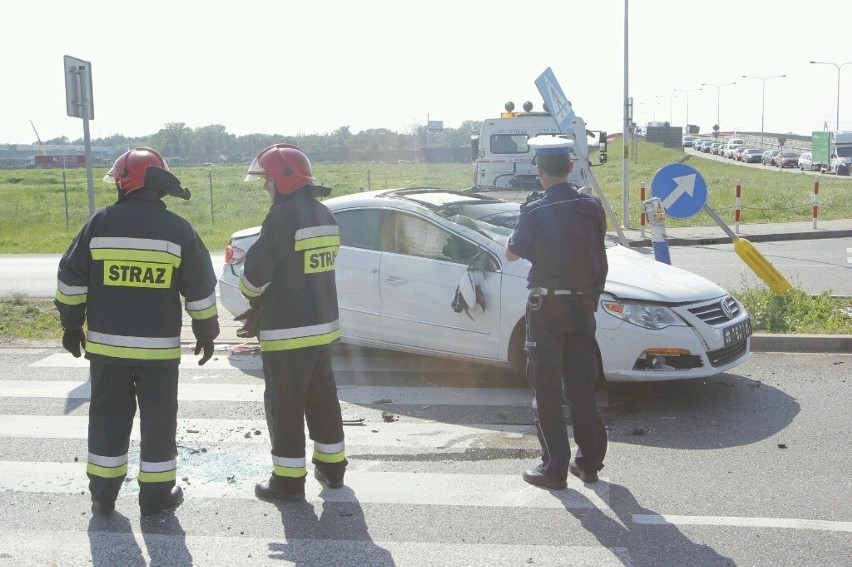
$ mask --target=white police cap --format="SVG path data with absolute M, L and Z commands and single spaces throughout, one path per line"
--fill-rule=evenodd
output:
M 574 142 L 565 138 L 551 135 L 545 135 L 532 138 L 528 141 L 528 145 L 534 150 L 534 156 L 555 155 L 569 155 L 574 152 Z

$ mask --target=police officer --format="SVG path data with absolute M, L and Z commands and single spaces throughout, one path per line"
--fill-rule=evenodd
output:
M 605 247 L 606 218 L 600 200 L 579 191 L 578 187 L 568 181 L 573 165 L 571 158 L 574 142 L 555 136 L 540 136 L 529 141 L 544 193 L 541 198 L 524 204 L 521 208 L 519 220 L 507 245 L 506 258 L 511 262 L 523 257 L 532 263 L 528 276 L 529 293 L 526 316 L 527 379 L 534 391 L 537 432 L 542 450 L 542 462 L 536 468 L 523 472 L 523 479 L 530 484 L 551 489 L 565 488 L 568 471 L 586 482 L 597 482 L 607 447 L 606 431 L 595 399 L 594 384 L 601 371 L 599 351 L 595 336 L 595 313 L 599 295 L 603 291 L 608 268 Z M 572 461 L 562 407 L 563 385 L 570 409 L 577 451 Z
M 342 487 L 346 465 L 341 411 L 331 361 L 331 344 L 340 338 L 335 273 L 335 260 L 340 241 L 336 219 L 318 198 L 327 196 L 331 190 L 314 184 L 310 161 L 300 148 L 286 144 L 277 144 L 261 151 L 248 169 L 246 181 L 261 178 L 272 197 L 272 205 L 263 223 L 258 240 L 247 252 L 239 286 L 255 312 L 242 320 L 258 322 L 265 381 L 265 411 L 272 444 L 273 471 L 269 479 L 256 484 L 255 494 L 261 499 L 299 501 L 305 498 L 306 455 L 304 426 L 306 421 L 313 446 L 314 477 L 329 488 Z M 254 335 L 251 331 L 241 336 Z
M 110 513 L 127 474 L 128 451 L 133 419 L 138 403 L 141 422 L 140 460 L 138 476 L 140 512 L 145 517 L 182 503 L 182 489 L 176 485 L 176 440 L 178 370 L 181 354 L 180 336 L 182 324 L 181 295 L 196 338 L 195 355 L 204 350 L 199 365 L 210 359 L 219 330 L 215 291 L 216 279 L 209 252 L 189 222 L 168 210 L 161 199 L 168 194 L 189 200 L 190 194 L 170 172 L 162 156 L 151 148 L 142 147 L 127 151 L 117 159 L 104 180 L 116 184 L 118 202 L 94 212 L 61 259 L 58 270 L 58 287 L 55 300 L 63 330 L 62 346 L 77 358 L 84 348 L 90 362 L 91 396 L 89 411 L 87 473 L 94 512 Z

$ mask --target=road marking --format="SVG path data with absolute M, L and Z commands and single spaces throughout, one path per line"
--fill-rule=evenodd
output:
M 340 401 L 358 405 L 379 404 L 441 405 L 470 406 L 527 406 L 531 404 L 532 395 L 528 389 L 497 388 L 409 387 L 383 386 L 340 385 L 337 390 Z M 35 398 L 90 399 L 90 382 L 0 380 L 0 396 L 14 398 Z M 178 401 L 215 401 L 262 402 L 264 387 L 259 381 L 257 385 L 235 384 L 179 384 Z
M 436 450 L 461 452 L 470 449 L 538 449 L 539 445 L 533 425 L 474 424 L 458 425 L 435 421 L 406 418 L 406 422 L 369 423 L 359 426 L 345 428 L 345 440 L 349 453 L 355 446 L 373 453 L 388 449 Z M 224 443 L 261 444 L 267 454 L 269 439 L 265 419 L 179 419 L 177 430 L 179 444 L 193 443 L 207 445 Z M 88 417 L 82 416 L 0 415 L 0 437 L 38 439 L 88 439 Z M 136 418 L 130 438 L 139 441 L 140 424 Z M 568 427 L 568 434 L 573 438 L 573 429 Z
M 310 501 L 416 505 L 563 509 L 608 509 L 609 483 L 597 482 L 589 488 L 569 474 L 568 489 L 553 491 L 540 489 L 524 482 L 520 475 L 435 473 L 421 472 L 373 472 L 347 469 L 344 488 L 332 490 L 325 488 L 312 478 L 306 484 L 306 498 Z M 85 463 L 0 461 L 0 491 L 35 493 L 84 494 L 89 490 Z M 205 463 L 200 463 L 197 469 L 187 466 L 185 459 L 178 467 L 180 477 L 188 476 L 190 484 L 186 489 L 186 498 L 222 498 L 255 499 L 254 486 L 258 480 L 268 477 L 269 466 L 260 466 L 225 479 L 220 465 L 214 473 L 204 475 Z M 125 483 L 121 493 L 134 493 L 139 490 L 135 483 Z
M 852 248 L 848 248 L 846 249 L 847 257 L 847 262 L 851 264 L 852 264 Z
M 0 548 L 13 557 L 16 565 L 43 565 L 88 566 L 113 563 L 119 558 L 127 559 L 129 564 L 152 565 L 163 559 L 163 553 L 168 551 L 168 563 L 174 565 L 239 565 L 245 567 L 274 565 L 327 565 L 332 563 L 344 567 L 368 565 L 406 567 L 438 564 L 444 567 L 468 567 L 472 565 L 487 565 L 491 567 L 514 567 L 521 565 L 576 567 L 592 565 L 599 567 L 621 567 L 635 565 L 625 547 L 565 545 L 546 545 L 380 541 L 367 539 L 316 540 L 286 538 L 285 533 L 273 539 L 246 535 L 234 536 L 165 535 L 148 530 L 145 534 L 135 529 L 132 533 L 107 531 L 20 531 L 4 530 L 0 535 Z M 49 545 L 44 542 L 61 542 L 61 545 Z
M 649 525 L 710 525 L 731 527 L 799 529 L 833 531 L 840 532 L 852 532 L 852 522 L 782 518 L 766 518 L 711 516 L 655 515 L 643 515 L 633 514 L 633 523 Z

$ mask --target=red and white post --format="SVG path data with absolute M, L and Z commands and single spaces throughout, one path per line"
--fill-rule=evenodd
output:
M 738 178 L 736 185 L 735 202 L 735 233 L 739 235 L 740 229 L 740 223 L 742 202 L 741 195 L 741 182 Z
M 813 223 L 812 225 L 815 230 L 817 228 L 817 224 L 819 203 L 819 195 L 818 197 L 819 189 L 819 177 L 817 176 L 814 181 L 813 202 Z
M 644 239 L 645 235 L 646 215 L 645 210 L 643 205 L 642 210 L 640 217 L 641 237 Z M 643 203 L 646 199 L 646 189 L 643 181 L 640 186 L 640 202 Z

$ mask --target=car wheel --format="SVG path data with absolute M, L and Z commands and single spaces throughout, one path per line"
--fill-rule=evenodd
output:
M 525 320 L 521 319 L 516 325 L 511 334 L 509 345 L 508 360 L 510 367 L 524 377 L 524 381 L 526 381 L 525 375 L 527 355 L 525 348 L 526 334 Z

